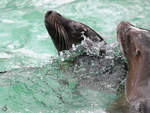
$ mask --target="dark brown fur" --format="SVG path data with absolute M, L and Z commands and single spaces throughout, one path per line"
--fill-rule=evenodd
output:
M 48 11 L 45 15 L 45 24 L 46 28 L 54 43 L 54 44 L 58 51 L 67 50 L 71 48 L 73 43 L 74 45 L 81 43 L 81 42 L 84 38 L 84 36 L 89 38 L 93 40 L 94 41 L 103 41 L 103 38 L 97 33 L 92 29 L 86 25 L 79 22 L 73 21 L 75 20 L 68 19 L 64 17 L 58 13 L 54 11 Z

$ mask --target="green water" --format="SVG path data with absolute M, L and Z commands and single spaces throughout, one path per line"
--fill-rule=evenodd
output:
M 93 112 L 98 113 L 114 100 L 116 98 L 115 94 L 111 93 L 95 91 L 87 89 L 75 89 L 75 85 L 77 84 L 77 81 L 66 75 L 64 71 L 68 70 L 71 66 L 60 60 L 57 55 L 57 52 L 45 28 L 44 23 L 44 13 L 48 10 L 55 10 L 57 11 L 66 17 L 79 21 L 86 24 L 90 26 L 102 36 L 109 43 L 116 41 L 116 27 L 119 22 L 123 20 L 128 21 L 137 26 L 145 28 L 150 29 L 150 13 L 150 0 L 81 0 L 14 0 L 1 0 L 0 3 L 0 71 L 8 71 L 8 73 L 0 74 L 0 113 L 70 113 L 91 113 Z M 60 82 L 61 81 L 67 81 L 67 85 Z M 54 63 L 51 63 L 52 58 L 55 58 Z

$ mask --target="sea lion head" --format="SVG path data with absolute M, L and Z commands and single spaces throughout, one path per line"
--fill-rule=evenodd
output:
M 134 60 L 141 65 L 142 64 L 138 61 L 141 61 L 142 59 L 142 63 L 146 63 L 144 62 L 150 61 L 150 31 L 145 29 L 139 28 L 136 27 L 128 22 L 122 22 L 118 25 L 117 30 L 117 38 L 121 46 L 126 57 L 128 61 L 129 65 L 136 62 L 133 62 Z
M 122 48 L 124 53 L 130 63 L 130 59 L 137 58 L 142 58 L 143 55 L 144 58 L 148 58 L 150 55 L 150 31 L 145 29 L 139 28 L 136 27 L 128 22 L 121 22 L 117 27 L 117 38 Z M 131 62 L 133 61 L 132 59 Z
M 58 51 L 67 50 L 71 48 L 73 43 L 75 44 L 81 42 L 81 41 L 83 38 L 81 36 L 81 32 L 85 30 L 83 25 L 79 23 L 72 20 L 68 19 L 64 17 L 58 13 L 54 11 L 48 11 L 45 15 L 45 25 L 47 29 L 48 32 L 52 38 L 53 41 Z
M 45 24 L 46 28 L 54 43 L 58 51 L 67 50 L 71 48 L 73 43 L 74 45 L 81 43 L 81 42 L 84 38 L 83 35 L 84 33 L 85 37 L 97 37 L 93 40 L 97 39 L 101 41 L 102 40 L 103 40 L 96 32 L 86 25 L 64 17 L 58 13 L 54 11 L 47 11 L 47 13 L 45 15 Z
M 121 22 L 117 27 L 117 38 L 119 42 L 122 47 L 124 54 L 127 59 L 129 68 L 127 83 L 126 91 L 127 97 L 127 99 L 129 103 L 138 103 L 143 106 L 144 110 L 149 111 L 143 113 L 148 113 L 150 112 L 150 71 L 150 31 L 145 29 L 139 28 L 136 27 L 128 22 Z M 149 103 L 149 104 L 145 104 L 148 103 Z

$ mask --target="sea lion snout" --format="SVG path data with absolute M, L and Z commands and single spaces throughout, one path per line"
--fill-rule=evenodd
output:
M 46 17 L 53 13 L 53 11 L 51 10 L 49 11 L 47 11 L 45 15 Z
M 128 22 L 123 21 L 119 23 L 117 27 L 117 38 L 120 43 L 122 42 L 120 41 L 124 40 L 123 37 L 124 39 L 124 35 L 126 35 L 126 32 L 127 34 L 130 29 L 130 25 L 131 26 L 129 22 Z
M 51 23 L 48 21 L 53 19 L 51 18 L 56 18 L 56 16 L 61 16 L 61 15 L 54 11 L 50 10 L 46 12 L 45 15 L 45 22 L 47 23 Z
M 47 11 L 45 15 L 45 25 L 49 24 L 48 23 L 48 18 L 50 14 L 52 14 L 53 11 Z
M 51 9 L 49 12 L 48 10 L 45 14 L 45 22 L 53 12 Z
M 51 10 L 50 10 L 46 12 L 45 15 L 45 19 L 46 19 L 50 16 L 62 16 L 60 14 L 55 11 Z

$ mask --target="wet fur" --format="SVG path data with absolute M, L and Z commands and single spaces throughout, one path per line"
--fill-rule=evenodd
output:
M 149 78 L 150 72 L 149 74 L 150 66 L 148 63 L 150 62 L 149 58 L 150 52 L 149 47 L 150 49 L 150 30 L 149 30 L 138 28 L 134 26 L 128 22 L 122 22 L 118 25 L 117 30 L 117 34 L 118 40 L 123 49 L 124 55 L 126 56 L 128 63 L 128 65 L 129 69 L 127 82 L 126 87 L 125 96 L 124 94 L 125 99 L 122 100 L 127 102 L 125 102 L 128 109 L 127 111 L 119 112 L 122 113 L 150 113 L 150 98 L 149 94 L 150 94 L 148 90 L 146 90 L 148 87 L 147 82 L 149 82 Z M 119 104 L 115 107 L 123 106 L 120 104 L 119 106 Z
M 54 11 L 48 11 L 45 15 L 45 25 L 47 30 L 53 41 L 55 46 L 58 51 L 59 52 L 63 50 L 67 50 L 71 48 L 74 43 L 75 45 L 81 43 L 81 42 L 84 38 L 84 36 L 89 38 L 93 41 L 104 41 L 102 37 L 91 28 L 88 26 L 82 23 L 69 19 L 64 17 L 58 13 Z

